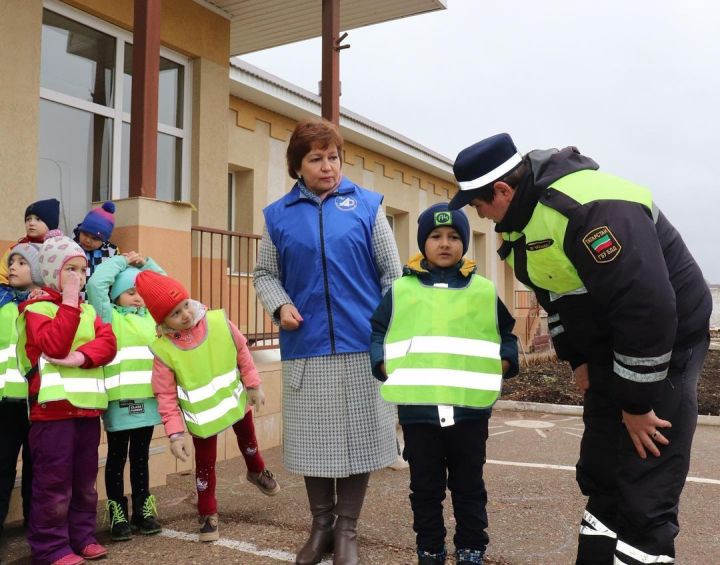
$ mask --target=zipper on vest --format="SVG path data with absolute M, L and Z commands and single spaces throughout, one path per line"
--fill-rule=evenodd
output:
M 327 269 L 327 262 L 325 250 L 323 214 L 323 205 L 324 201 L 321 201 L 319 205 L 319 225 L 321 249 L 321 254 L 323 270 L 323 277 L 325 293 L 325 298 L 328 317 L 329 333 L 331 349 L 332 354 L 336 354 L 333 317 L 331 307 L 331 300 L 330 296 Z

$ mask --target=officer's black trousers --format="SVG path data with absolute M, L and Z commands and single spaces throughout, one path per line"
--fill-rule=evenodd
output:
M 0 461 L 0 532 L 7 516 L 11 494 L 15 484 L 17 461 L 22 447 L 23 451 L 23 461 L 21 491 L 23 499 L 23 512 L 26 521 L 30 510 L 32 469 L 28 439 L 28 432 L 29 428 L 27 406 L 26 402 L 9 400 L 0 402 Z
M 414 518 L 413 525 L 418 549 L 436 554 L 443 550 L 446 532 L 444 525 L 442 503 L 446 495 L 446 487 L 450 489 L 456 525 L 454 544 L 456 549 L 484 550 L 488 542 L 486 530 L 488 523 L 486 507 L 487 497 L 483 476 L 486 442 L 488 435 L 488 418 L 461 421 L 451 426 L 443 427 L 427 424 L 416 424 L 402 425 L 405 444 L 404 456 L 410 466 L 410 500 Z
M 675 557 L 674 540 L 678 533 L 678 502 L 689 469 L 691 445 L 697 421 L 697 383 L 708 347 L 707 340 L 690 349 L 674 351 L 661 398 L 654 405 L 655 414 L 660 418 L 672 422 L 672 428 L 659 430 L 671 443 L 667 446 L 658 445 L 661 455 L 656 457 L 649 453 L 645 461 L 639 457 L 623 424 L 621 408 L 614 399 L 611 388 L 614 377 L 611 366 L 589 365 L 590 385 L 584 400 L 584 430 L 576 477 L 583 494 L 589 497 L 580 530 L 577 559 L 577 564 L 612 564 L 639 565 L 643 563 L 668 561 L 650 561 L 653 556 Z

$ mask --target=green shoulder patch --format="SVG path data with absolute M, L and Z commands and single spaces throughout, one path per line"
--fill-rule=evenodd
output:
M 583 238 L 583 242 L 586 248 L 597 263 L 607 263 L 613 261 L 620 253 L 622 246 L 612 232 L 607 226 L 600 226 L 592 230 Z

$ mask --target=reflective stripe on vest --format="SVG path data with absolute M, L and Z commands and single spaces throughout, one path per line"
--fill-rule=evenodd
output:
M 213 310 L 206 313 L 207 334 L 203 342 L 193 349 L 183 350 L 174 345 L 168 337 L 164 336 L 156 340 L 151 346 L 153 353 L 174 372 L 177 384 L 178 401 L 189 432 L 197 437 L 206 438 L 217 434 L 230 426 L 245 416 L 246 393 L 240 380 L 237 365 L 237 350 L 223 310 Z
M 17 368 L 16 348 L 17 340 L 17 334 L 16 323 L 18 315 L 18 307 L 13 301 L 0 308 L 0 398 L 19 399 L 26 399 L 28 392 L 27 381 Z
M 563 247 L 569 218 L 561 211 L 552 207 L 551 199 L 543 195 L 536 206 L 531 218 L 521 233 L 515 232 L 502 234 L 505 241 L 514 242 L 514 246 L 521 245 L 526 246 L 534 242 L 552 242 L 551 245 L 533 250 L 525 249 L 527 276 L 534 286 L 550 291 L 551 300 L 555 300 L 569 294 L 582 294 L 587 292 L 575 268 L 565 254 Z M 599 200 L 620 200 L 639 203 L 648 209 L 649 214 L 655 217 L 651 194 L 647 189 L 624 179 L 593 170 L 582 170 L 565 176 L 552 183 L 549 188 L 563 194 L 578 206 Z M 515 250 L 506 259 L 515 270 Z
M 112 316 L 112 328 L 116 336 L 118 351 L 115 358 L 104 368 L 105 386 L 107 390 L 109 401 L 151 398 L 154 396 L 151 383 L 153 359 L 153 354 L 149 346 L 156 338 L 155 323 L 150 315 L 142 316 L 135 314 L 122 314 L 114 310 Z
M 385 362 L 388 379 L 381 387 L 381 395 L 386 401 L 399 404 L 437 404 L 479 408 L 490 407 L 499 397 L 502 381 L 502 367 L 500 357 L 500 337 L 497 327 L 497 298 L 493 282 L 475 275 L 466 288 L 442 288 L 423 285 L 415 276 L 402 277 L 393 284 L 393 311 L 385 342 Z
M 108 399 L 104 384 L 103 369 L 99 367 L 88 369 L 58 366 L 48 362 L 41 357 L 38 364 L 38 370 L 40 377 L 40 388 L 38 396 L 38 403 L 43 403 L 60 400 L 68 400 L 74 407 L 90 409 L 107 409 Z M 80 320 L 71 347 L 71 352 L 95 338 L 94 322 L 97 314 L 91 305 L 83 303 L 81 307 Z M 30 370 L 31 366 L 25 352 L 26 337 L 25 332 L 25 316 L 23 312 L 18 319 L 18 365 L 23 374 Z M 58 305 L 44 301 L 28 305 L 26 310 L 52 318 L 56 316 Z

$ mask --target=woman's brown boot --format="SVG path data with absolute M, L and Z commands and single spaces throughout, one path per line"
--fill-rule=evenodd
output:
M 337 515 L 334 530 L 335 539 L 333 561 L 333 565 L 357 565 L 359 561 L 357 541 L 357 523 L 363 504 L 369 479 L 369 473 L 365 473 L 337 479 L 337 503 L 333 512 Z
M 296 565 L 314 565 L 320 562 L 324 553 L 331 551 L 333 546 L 333 529 L 335 518 L 333 511 L 335 504 L 335 479 L 330 478 L 304 477 L 311 513 L 313 517 L 310 535 L 306 543 L 296 554 Z

